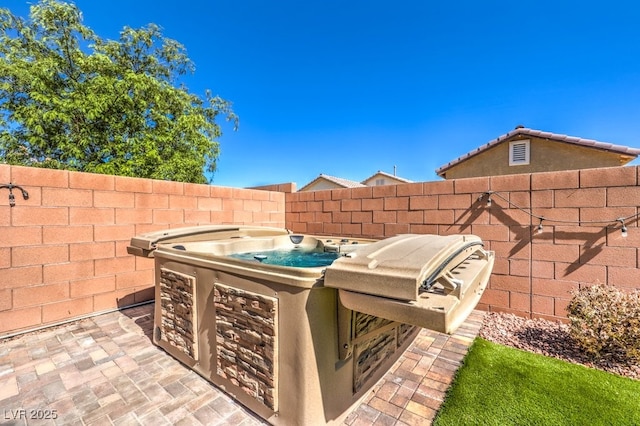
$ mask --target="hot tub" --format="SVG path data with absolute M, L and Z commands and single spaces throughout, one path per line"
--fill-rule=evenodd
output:
M 228 393 L 268 422 L 278 425 L 304 425 L 340 423 L 411 342 L 421 326 L 452 333 L 476 305 L 486 285 L 493 263 L 493 253 L 484 250 L 480 240 L 474 236 L 402 235 L 379 241 L 326 236 L 294 235 L 283 229 L 245 226 L 204 226 L 168 230 L 133 237 L 128 252 L 140 256 L 155 257 L 156 297 L 154 328 L 154 343 Z M 326 265 L 305 267 L 270 264 L 283 250 L 307 258 L 333 257 Z

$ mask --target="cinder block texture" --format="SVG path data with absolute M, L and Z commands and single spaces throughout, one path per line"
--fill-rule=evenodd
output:
M 321 228 L 327 233 L 343 234 L 347 236 L 384 238 L 405 232 L 446 235 L 457 233 L 472 233 L 481 237 L 487 248 L 496 251 L 496 261 L 489 287 L 480 303 L 482 309 L 555 319 L 566 320 L 565 307 L 573 290 L 585 285 L 606 283 L 630 290 L 640 288 L 640 232 L 636 215 L 640 212 L 640 187 L 638 183 L 638 167 L 610 167 L 604 168 L 462 179 L 373 187 L 372 191 L 330 190 L 315 192 L 315 199 L 323 199 L 321 211 L 316 210 L 313 228 L 307 227 L 301 202 L 308 194 L 286 194 L 286 212 L 300 212 L 299 216 L 286 215 L 287 227 L 296 233 Z M 618 218 L 625 218 L 628 236 L 622 238 Z M 487 192 L 491 194 L 491 206 L 487 206 Z M 542 233 L 537 233 L 541 217 L 543 226 Z
M 0 184 L 12 183 L 24 187 L 29 192 L 29 200 L 24 200 L 19 192 L 14 191 L 15 207 L 9 207 L 8 198 L 0 198 L 0 272 L 3 278 L 0 282 L 0 336 L 23 329 L 36 327 L 102 310 L 125 306 L 152 298 L 154 282 L 152 263 L 139 262 L 126 252 L 126 246 L 134 235 L 159 229 L 212 224 L 245 224 L 285 227 L 285 198 L 282 192 L 241 189 L 35 168 L 0 165 Z

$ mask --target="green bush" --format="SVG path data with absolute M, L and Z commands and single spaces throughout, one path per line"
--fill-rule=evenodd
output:
M 570 334 L 585 351 L 596 359 L 603 359 L 625 363 L 640 363 L 640 291 L 626 292 L 612 286 L 598 284 L 582 288 L 572 293 L 573 296 L 567 308 L 570 322 Z

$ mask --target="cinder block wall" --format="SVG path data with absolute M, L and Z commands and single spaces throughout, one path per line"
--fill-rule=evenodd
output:
M 247 189 L 257 189 L 262 190 L 282 192 L 289 193 L 296 191 L 296 183 L 292 182 L 288 182 L 290 183 L 285 183 L 266 185 L 251 187 Z
M 28 329 L 112 308 L 126 306 L 153 298 L 153 260 L 137 258 L 127 254 L 126 247 L 131 237 L 140 233 L 162 229 L 207 224 L 249 224 L 284 227 L 284 193 L 171 182 L 34 168 L 0 165 L 0 185 L 11 183 L 21 186 L 29 192 L 29 200 L 23 200 L 20 190 L 14 190 L 16 207 L 9 207 L 7 188 L 0 190 L 0 336 L 22 329 Z
M 424 233 L 431 234 L 472 233 L 480 236 L 497 256 L 494 272 L 481 303 L 482 309 L 566 320 L 565 308 L 572 289 L 598 282 L 629 289 L 640 288 L 640 230 L 635 219 L 626 222 L 630 235 L 622 239 L 619 223 L 570 223 L 577 221 L 600 221 L 635 215 L 640 204 L 637 167 L 626 167 L 490 177 L 313 192 L 287 193 L 179 183 L 0 165 L 0 184 L 13 183 L 24 187 L 31 197 L 25 201 L 15 189 L 16 207 L 9 207 L 7 189 L 0 189 L 0 336 L 120 306 L 126 306 L 153 298 L 153 261 L 127 255 L 126 247 L 132 235 L 159 229 L 217 223 L 286 226 L 294 232 L 383 238 L 401 233 Z M 528 211 L 546 218 L 542 235 L 534 232 L 539 220 L 530 218 Z M 477 198 L 487 191 L 495 191 L 491 208 Z
M 402 233 L 436 234 L 471 233 L 480 236 L 497 257 L 490 283 L 479 305 L 484 310 L 508 312 L 523 316 L 531 316 L 566 320 L 566 307 L 573 290 L 585 285 L 605 283 L 628 289 L 640 288 L 639 252 L 640 236 L 636 218 L 626 222 L 629 232 L 627 238 L 623 238 L 615 218 L 637 215 L 640 198 L 637 167 L 617 167 L 611 168 L 487 177 L 373 187 L 286 194 L 286 226 L 294 232 L 383 238 Z M 535 232 L 540 220 L 530 217 L 528 212 L 545 217 L 542 234 Z M 486 207 L 486 196 L 478 200 L 486 191 L 494 191 L 491 208 Z M 578 224 L 573 222 L 608 221 L 612 222 Z

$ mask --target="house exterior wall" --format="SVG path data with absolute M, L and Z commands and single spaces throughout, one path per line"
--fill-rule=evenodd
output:
M 394 179 L 388 176 L 380 174 L 377 175 L 373 176 L 362 183 L 367 186 L 379 186 L 378 182 L 376 181 L 381 180 L 383 181 L 382 185 L 386 185 L 399 184 L 406 183 L 402 181 L 397 179 Z
M 111 176 L 45 169 L 0 165 L 0 184 L 12 183 L 24 187 L 29 193 L 29 200 L 23 200 L 19 190 L 14 190 L 15 206 L 9 207 L 7 189 L 0 190 L 0 311 L 0 337 L 16 330 L 33 328 L 104 310 L 125 306 L 152 299 L 154 282 L 153 259 L 144 259 L 127 254 L 126 247 L 133 235 L 162 229 L 207 224 L 249 224 L 284 227 L 284 193 Z
M 496 261 L 489 285 L 480 303 L 480 309 L 513 313 L 519 315 L 566 320 L 566 307 L 572 292 L 582 286 L 603 283 L 627 289 L 640 289 L 640 232 L 636 218 L 625 223 L 630 232 L 627 238 L 622 237 L 616 218 L 637 215 L 640 198 L 637 167 L 607 168 L 484 177 L 362 188 L 287 194 L 286 203 L 286 224 L 293 232 L 327 235 L 382 238 L 404 233 L 448 235 L 458 233 L 472 233 L 482 238 L 487 248 L 496 252 Z M 534 214 L 565 222 L 543 221 L 544 231 L 539 235 L 535 231 L 539 221 L 528 214 L 529 208 Z M 478 200 L 487 191 L 497 191 L 492 197 L 492 206 L 487 208 L 484 199 Z M 579 220 L 586 221 L 614 220 L 613 222 L 581 225 L 571 222 Z
M 323 179 L 321 179 L 316 182 L 311 184 L 304 189 L 304 192 L 311 191 L 325 190 L 329 189 L 333 189 L 340 188 L 338 187 L 340 186 L 333 182 Z
M 517 135 L 481 153 L 467 159 L 447 170 L 443 177 L 450 179 L 542 172 L 621 166 L 627 161 L 621 163 L 620 154 L 540 138 Z M 530 140 L 530 160 L 528 165 L 509 166 L 509 141 Z

